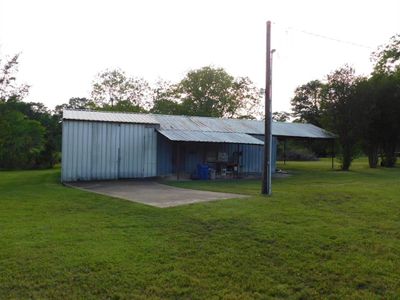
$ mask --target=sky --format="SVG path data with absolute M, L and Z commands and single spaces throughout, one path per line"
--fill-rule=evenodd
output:
M 26 100 L 42 102 L 50 108 L 66 102 L 72 97 L 89 97 L 92 83 L 96 74 L 106 69 L 121 68 L 130 76 L 143 77 L 152 84 L 160 78 L 174 82 L 181 80 L 189 70 L 208 66 L 221 67 L 234 76 L 248 76 L 260 89 L 265 87 L 266 20 L 272 20 L 272 48 L 276 49 L 273 60 L 273 111 L 288 111 L 296 87 L 315 79 L 324 79 L 329 73 L 345 64 L 353 66 L 359 75 L 368 75 L 373 67 L 369 56 L 378 46 L 388 42 L 389 38 L 400 31 L 400 0 L 363 1 L 357 0 L 307 1 L 207 0 L 198 1 L 184 0 L 114 0 L 110 1 L 72 0 L 0 0 L 0 58 L 21 52 L 18 81 L 31 85 L 30 93 Z

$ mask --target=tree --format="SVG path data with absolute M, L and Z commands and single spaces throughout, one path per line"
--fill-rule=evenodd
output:
M 19 54 L 17 54 L 5 61 L 0 58 L 0 101 L 4 102 L 13 97 L 16 97 L 22 100 L 29 90 L 29 86 L 25 84 L 18 84 L 16 81 L 16 74 L 18 70 L 18 62 Z
M 381 149 L 382 165 L 386 167 L 394 167 L 396 162 L 396 148 L 399 143 L 400 139 L 400 72 L 390 74 L 375 74 L 371 79 L 373 86 L 373 102 L 377 104 L 377 113 L 378 113 L 376 125 L 379 131 L 379 144 Z
M 177 86 L 169 82 L 163 80 L 159 80 L 156 85 L 152 90 L 153 106 L 150 111 L 157 114 L 161 114 L 180 115 L 184 113 L 181 103 L 177 102 L 179 101 L 177 94 Z
M 355 76 L 355 72 L 354 69 L 348 66 L 341 67 L 327 76 L 326 93 L 322 102 L 321 107 L 323 111 L 322 123 L 329 129 L 338 135 L 338 140 L 340 147 L 341 168 L 345 171 L 349 170 L 352 161 L 356 155 L 358 150 L 357 146 L 358 140 L 356 128 L 357 125 L 354 116 L 357 110 L 355 98 L 356 96 L 356 85 L 361 79 Z
M 108 111 L 124 112 L 137 113 L 144 113 L 148 112 L 148 110 L 142 106 L 138 105 L 132 104 L 132 102 L 128 100 L 121 100 L 116 103 L 117 104 L 111 105 L 107 104 L 102 106 L 103 107 L 96 107 L 95 110 Z
M 36 164 L 36 160 L 39 156 L 44 147 L 45 139 L 44 141 L 45 128 L 37 121 L 28 119 L 23 113 L 9 108 L 6 103 L 0 103 L 0 168 L 10 169 L 17 168 L 27 168 L 32 167 Z
M 38 122 L 43 127 L 44 131 L 43 136 L 44 140 L 41 151 L 35 156 L 33 160 L 29 162 L 29 166 L 18 166 L 21 168 L 34 168 L 53 167 L 58 161 L 58 154 L 61 150 L 61 125 L 59 116 L 56 114 L 51 114 L 51 111 L 41 103 L 35 102 L 24 102 L 15 97 L 14 97 L 3 103 L 3 111 L 10 113 L 16 112 L 20 113 L 28 120 L 32 120 Z
M 149 85 L 143 78 L 129 77 L 122 70 L 116 69 L 114 70 L 107 70 L 98 74 L 93 84 L 91 95 L 93 101 L 97 107 L 108 110 L 124 110 L 129 107 L 129 111 L 141 111 L 150 108 L 149 93 Z
M 369 164 L 370 168 L 376 168 L 378 164 L 379 155 L 379 149 L 382 129 L 380 125 L 381 121 L 379 102 L 378 103 L 377 97 L 376 82 L 371 78 L 367 79 L 365 78 L 358 83 L 356 87 L 356 94 L 355 98 L 357 110 L 355 111 L 354 118 L 356 122 L 356 128 L 363 151 L 368 157 Z
M 228 117 L 244 118 L 249 119 L 260 119 L 264 117 L 264 112 L 263 107 L 261 104 L 261 98 L 260 89 L 256 87 L 249 77 L 239 77 L 234 80 L 233 92 L 235 96 L 234 102 L 236 103 L 237 107 L 236 111 Z
M 370 167 L 376 167 L 378 162 L 378 153 L 380 150 L 382 159 L 381 164 L 387 167 L 394 167 L 396 160 L 395 152 L 400 140 L 400 35 L 398 34 L 391 38 L 387 44 L 379 47 L 371 56 L 375 63 L 371 78 L 360 83 L 357 89 L 358 95 L 358 125 L 364 150 L 368 154 Z
M 65 109 L 82 109 L 96 109 L 96 107 L 95 103 L 91 100 L 84 97 L 73 97 L 69 99 L 68 103 L 57 105 L 54 110 L 54 113 L 60 116 L 62 115 L 62 110 Z
M 281 122 L 286 122 L 290 120 L 291 114 L 287 112 L 283 111 L 279 111 L 281 112 L 273 112 L 272 116 L 272 120 L 274 121 Z
M 394 166 L 396 161 L 396 151 L 400 143 L 400 33 L 391 38 L 387 44 L 379 47 L 372 55 L 372 59 L 375 63 L 374 70 L 369 78 L 362 78 L 355 76 L 353 69 L 347 66 L 339 69 L 328 75 L 327 82 L 313 81 L 296 89 L 296 94 L 292 101 L 293 111 L 297 121 L 312 123 L 332 131 L 338 135 L 338 141 L 340 145 L 342 164 L 342 169 L 347 170 L 350 166 L 352 160 L 358 151 L 358 146 L 361 146 L 364 153 L 368 155 L 370 167 L 377 168 L 380 152 L 381 158 L 381 165 L 388 167 Z
M 384 74 L 394 73 L 400 69 L 400 34 L 395 34 L 397 35 L 392 36 L 387 44 L 378 47 L 377 51 L 373 52 L 371 59 L 375 62 L 374 69 L 374 74 L 381 74 L 386 73 Z
M 209 67 L 204 67 L 201 69 L 190 71 L 186 76 L 179 84 L 178 89 L 184 110 L 189 115 L 220 117 L 233 114 L 236 110 L 236 105 L 233 101 L 232 92 L 234 78 L 221 68 L 217 69 Z
M 16 74 L 18 70 L 18 55 L 16 55 L 2 64 L 0 58 L 0 163 L 0 168 L 21 168 L 52 167 L 57 161 L 57 151 L 60 151 L 61 137 L 61 128 L 57 117 L 52 115 L 51 113 L 42 103 L 34 102 L 27 103 L 22 101 L 27 94 L 29 89 L 28 85 L 17 83 Z
M 380 143 L 381 149 L 382 165 L 388 167 L 393 167 L 396 162 L 396 157 L 395 153 L 400 141 L 400 34 L 392 36 L 387 44 L 379 47 L 377 51 L 373 53 L 372 57 L 375 62 L 374 71 L 371 80 L 375 86 L 375 99 L 379 104 L 379 109 L 381 116 L 380 124 L 381 134 L 381 139 Z
M 313 80 L 295 89 L 295 96 L 292 98 L 291 103 L 294 118 L 296 118 L 295 121 L 300 122 L 304 122 L 312 124 L 321 127 L 321 122 L 322 112 L 321 105 L 325 92 L 326 86 L 321 81 L 317 80 Z
M 176 96 L 184 114 L 201 116 L 222 117 L 254 117 L 260 103 L 260 96 L 258 90 L 248 77 L 240 77 L 236 79 L 221 68 L 213 68 L 208 66 L 197 70 L 190 71 L 182 81 L 177 85 L 176 92 Z

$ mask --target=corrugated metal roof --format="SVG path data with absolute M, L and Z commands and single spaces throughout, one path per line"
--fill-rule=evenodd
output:
M 272 125 L 272 135 L 276 136 L 289 137 L 313 138 L 331 139 L 336 137 L 335 135 L 323 129 L 311 124 L 298 123 L 294 123 L 274 122 Z
M 160 129 L 159 132 L 170 140 L 174 141 L 203 142 L 225 143 L 246 144 L 263 145 L 263 141 L 244 133 L 223 132 L 201 131 L 175 130 L 164 130 Z
M 127 113 L 101 112 L 70 110 L 64 110 L 63 115 L 63 119 L 94 121 L 113 122 L 130 123 L 159 124 L 161 130 L 174 130 L 185 131 L 208 132 L 237 133 L 264 135 L 264 121 L 239 119 L 231 119 L 204 117 L 149 114 Z M 295 123 L 273 122 L 272 127 L 272 136 L 312 138 L 319 138 L 326 139 L 335 137 L 334 135 L 318 127 L 311 124 Z
M 164 115 L 152 115 L 159 121 L 161 129 L 186 130 L 202 131 L 223 132 L 231 132 L 264 135 L 264 121 L 256 120 L 232 119 L 228 119 L 204 117 L 178 116 Z M 278 122 L 272 122 L 272 135 L 279 136 L 313 138 L 332 138 L 335 136 L 323 129 L 311 124 Z
M 80 110 L 63 110 L 63 119 L 72 120 L 94 121 L 105 122 L 129 123 L 152 124 L 159 124 L 159 122 L 153 118 L 153 116 L 149 114 L 135 114 L 131 113 L 109 112 L 86 111 Z
M 159 115 L 158 115 L 153 115 L 155 119 L 159 121 L 161 129 L 170 130 L 170 129 L 177 130 L 209 131 L 218 132 L 234 132 L 256 134 L 263 134 L 263 122 L 254 120 L 231 119 L 217 118 L 206 117 L 188 116 Z

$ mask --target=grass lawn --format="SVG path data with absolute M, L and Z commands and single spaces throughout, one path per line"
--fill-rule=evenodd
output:
M 269 198 L 259 196 L 260 182 L 255 180 L 204 182 L 170 182 L 174 185 L 190 188 L 250 194 L 248 199 L 235 199 L 161 209 L 63 187 L 58 183 L 60 170 L 0 172 L 0 298 L 61 298 L 74 299 L 107 298 L 116 299 L 125 298 L 248 299 L 261 298 L 318 299 L 322 298 L 341 299 L 398 299 L 400 292 L 400 168 L 368 170 L 365 160 L 355 162 L 352 172 L 331 171 L 329 161 L 298 163 L 290 162 L 284 167 L 291 171 L 292 177 L 273 180 L 273 196 Z

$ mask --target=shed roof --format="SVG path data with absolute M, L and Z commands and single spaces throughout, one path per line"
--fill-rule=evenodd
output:
M 196 136 L 200 139 L 200 132 L 239 133 L 245 134 L 264 135 L 264 121 L 257 120 L 239 119 L 214 118 L 210 117 L 186 116 L 130 113 L 110 112 L 101 112 L 77 110 L 63 110 L 63 120 L 75 120 L 90 121 L 147 124 L 156 124 L 160 126 L 160 132 L 171 131 L 169 135 L 175 137 L 179 134 L 183 135 L 184 133 L 178 131 L 192 132 L 190 139 Z M 315 138 L 320 139 L 331 139 L 335 137 L 332 133 L 311 124 L 278 122 L 272 122 L 272 135 L 276 136 L 285 137 Z M 189 132 L 185 135 L 188 139 Z
M 94 121 L 103 122 L 129 123 L 154 124 L 158 124 L 160 123 L 151 116 L 153 115 L 147 114 L 128 113 L 112 112 L 87 111 L 85 110 L 75 110 L 63 109 L 63 119 L 68 120 Z
M 204 131 L 197 131 L 175 130 L 164 130 L 160 129 L 157 131 L 167 138 L 172 141 L 200 142 L 228 143 L 243 144 L 263 145 L 264 143 L 260 140 L 250 135 L 244 133 L 226 132 Z
M 318 139 L 318 138 L 329 139 L 335 138 L 335 135 L 323 129 L 312 124 L 302 123 L 296 123 L 276 122 L 272 122 L 272 135 L 276 136 L 287 137 L 313 138 Z

